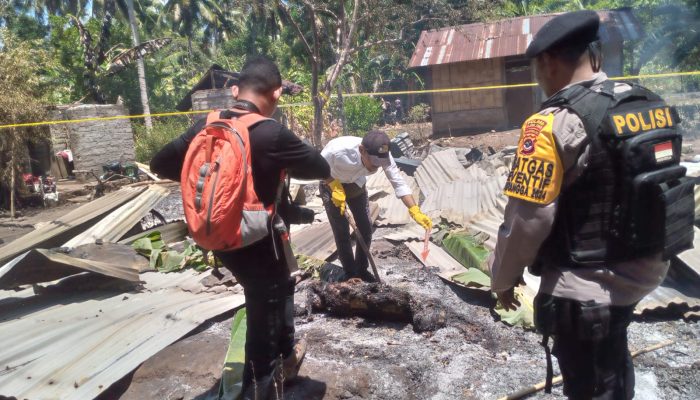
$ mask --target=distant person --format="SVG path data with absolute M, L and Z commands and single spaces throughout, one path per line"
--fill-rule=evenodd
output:
M 404 112 L 403 107 L 401 101 L 398 97 L 394 102 L 394 106 L 396 115 L 396 122 L 399 123 L 403 122 L 404 114 Z
M 247 313 L 247 329 L 242 390 L 242 400 L 281 398 L 282 381 L 295 378 L 306 351 L 306 343 L 302 340 L 295 342 L 294 337 L 293 309 L 294 281 L 290 276 L 287 262 L 294 262 L 285 258 L 280 236 L 269 221 L 267 235 L 262 239 L 238 250 L 214 253 L 232 273 L 244 290 Z M 283 171 L 301 179 L 327 179 L 330 175 L 329 165 L 317 150 L 305 144 L 289 130 L 274 120 L 266 119 L 249 128 L 254 191 L 266 207 L 281 201 L 277 210 L 286 224 L 313 221 L 313 211 L 297 209 L 289 204 L 287 188 L 281 178 Z M 238 85 L 233 88 L 235 103 L 231 109 L 222 111 L 215 118 L 225 119 L 242 118 L 251 113 L 269 117 L 276 111 L 282 83 L 278 67 L 267 58 L 257 57 L 247 61 L 240 74 Z M 153 172 L 179 182 L 184 159 L 191 141 L 206 125 L 206 118 L 201 118 L 183 135 L 168 144 L 154 156 L 150 165 Z
M 382 112 L 382 125 L 389 123 L 390 115 L 390 105 L 388 101 L 386 101 L 382 96 L 380 99 L 380 105 Z
M 368 193 L 365 185 L 367 176 L 382 168 L 394 189 L 396 197 L 401 199 L 413 219 L 426 230 L 432 229 L 432 220 L 423 214 L 412 195 L 412 191 L 403 178 L 389 151 L 389 139 L 385 132 L 371 131 L 363 138 L 348 136 L 333 139 L 324 148 L 321 153 L 331 167 L 331 177 L 320 183 L 320 194 L 332 229 L 338 252 L 338 256 L 347 278 L 357 278 L 371 282 L 375 280 L 368 270 L 368 259 L 361 247 L 357 245 L 355 255 L 353 255 L 348 221 L 345 216 L 345 205 L 349 206 L 361 235 L 364 239 L 368 249 L 371 243 L 372 225 L 369 215 Z
M 509 197 L 491 265 L 492 289 L 505 309 L 515 309 L 519 304 L 514 295 L 526 266 L 542 278 L 535 302 L 535 323 L 546 348 L 550 337 L 554 339 L 552 353 L 557 357 L 563 378 L 563 395 L 573 399 L 631 399 L 634 395 L 634 368 L 628 347 L 627 332 L 636 304 L 663 281 L 668 270 L 670 257 L 692 246 L 694 212 L 693 181 L 683 177 L 686 169 L 679 165 L 682 138 L 676 127 L 679 121 L 676 112 L 651 91 L 635 84 L 613 83 L 600 68 L 602 59 L 598 39 L 599 17 L 595 11 L 579 11 L 556 16 L 537 32 L 525 54 L 534 61 L 536 79 L 547 97 L 540 110 L 524 122 L 514 162 L 505 187 L 505 194 Z M 552 373 L 551 360 L 547 349 L 547 390 L 551 389 Z

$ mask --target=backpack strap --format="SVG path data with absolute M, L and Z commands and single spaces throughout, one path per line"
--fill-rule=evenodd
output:
M 274 121 L 274 119 L 268 118 L 256 113 L 248 112 L 237 117 L 237 118 L 245 124 L 249 129 L 261 122 L 266 120 L 270 120 Z
M 569 109 L 580 117 L 583 123 L 587 136 L 593 141 L 608 110 L 613 104 L 615 99 L 614 90 L 614 82 L 609 80 L 604 81 L 600 92 L 594 91 L 588 87 L 579 84 L 571 86 L 558 95 L 548 100 L 543 104 L 543 108 L 548 107 L 560 107 Z

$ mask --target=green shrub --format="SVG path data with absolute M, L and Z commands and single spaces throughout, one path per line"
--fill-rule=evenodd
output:
M 414 106 L 409 110 L 408 117 L 408 122 L 413 123 L 419 123 L 428 121 L 430 110 L 430 105 L 423 103 L 421 103 Z
M 154 119 L 153 128 L 149 134 L 142 123 L 134 124 L 133 123 L 136 155 L 136 160 L 147 164 L 153 156 L 168 143 L 185 132 L 191 124 L 187 118 L 170 117 L 159 121 Z
M 363 136 L 378 122 L 382 114 L 380 101 L 371 97 L 349 97 L 344 100 L 344 108 L 347 127 L 349 132 L 354 135 Z

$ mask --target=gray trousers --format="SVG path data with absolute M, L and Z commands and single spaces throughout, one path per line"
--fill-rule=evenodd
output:
M 368 270 L 368 257 L 358 244 L 353 256 L 349 224 L 345 216 L 341 215 L 339 209 L 331 202 L 331 189 L 324 183 L 320 183 L 320 194 L 333 231 L 339 260 L 348 278 L 359 278 L 363 279 L 372 277 Z M 369 214 L 368 194 L 365 188 L 361 188 L 355 184 L 343 184 L 347 197 L 346 202 L 354 217 L 356 224 L 369 250 L 371 242 L 372 230 Z

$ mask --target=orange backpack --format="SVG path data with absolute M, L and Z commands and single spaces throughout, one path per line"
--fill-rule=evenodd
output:
M 284 181 L 284 171 L 281 175 L 276 202 L 267 207 L 260 201 L 254 189 L 249 134 L 249 128 L 267 118 L 255 113 L 247 113 L 231 119 L 221 119 L 219 111 L 208 114 L 206 126 L 194 137 L 188 148 L 181 173 L 181 190 L 186 221 L 191 236 L 197 244 L 205 250 L 220 251 L 235 250 L 252 244 L 266 237 L 271 231 L 271 222 L 276 212 L 276 205 L 279 201 Z

